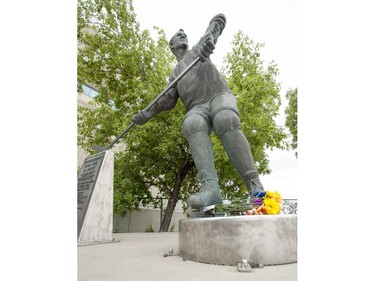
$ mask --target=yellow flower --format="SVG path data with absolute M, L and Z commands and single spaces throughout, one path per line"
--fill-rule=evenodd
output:
M 280 203 L 282 200 L 281 196 L 278 191 L 275 191 L 274 193 L 274 197 L 277 202 Z
M 275 198 L 264 198 L 264 200 L 263 202 L 266 208 L 266 213 L 269 214 L 279 214 L 280 210 L 280 206 L 278 202 L 277 202 Z
M 266 190 L 266 196 L 270 198 L 273 198 L 274 197 L 274 193 L 268 190 Z
M 275 202 L 279 202 L 279 204 L 282 200 L 281 196 L 278 191 L 272 192 L 268 190 L 266 190 L 266 197 L 271 198 L 273 198 L 277 201 Z

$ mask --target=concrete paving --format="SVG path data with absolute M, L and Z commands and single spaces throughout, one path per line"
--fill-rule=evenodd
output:
M 250 272 L 239 272 L 236 266 L 229 266 L 208 264 L 188 260 L 184 261 L 180 256 L 175 255 L 164 257 L 164 254 L 168 254 L 170 249 L 173 249 L 174 254 L 178 254 L 179 248 L 179 232 L 169 232 L 167 233 L 117 233 L 112 236 L 116 239 L 114 243 L 83 246 L 79 246 L 77 251 L 78 257 L 78 281 L 140 281 L 144 280 L 151 281 L 176 281 L 200 281 L 204 280 L 227 281 L 233 280 L 240 281 L 244 280 L 261 281 L 297 281 L 297 263 L 281 265 L 267 266 L 260 268 L 255 268 Z

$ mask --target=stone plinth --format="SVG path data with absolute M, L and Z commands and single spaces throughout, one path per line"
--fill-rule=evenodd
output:
M 78 178 L 78 245 L 82 245 L 114 242 L 112 235 L 113 231 L 113 191 L 114 169 L 114 154 L 110 150 L 90 156 L 86 159 Z
M 184 258 L 195 261 L 214 264 L 231 265 L 235 265 L 239 262 L 245 259 L 252 263 L 260 263 L 266 265 L 272 265 L 290 263 L 297 261 L 297 215 L 256 215 L 254 216 L 242 216 L 222 217 L 191 219 L 180 220 L 179 227 L 179 254 Z

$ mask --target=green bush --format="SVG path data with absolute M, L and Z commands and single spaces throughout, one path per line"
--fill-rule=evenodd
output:
M 154 231 L 151 224 L 147 226 L 145 230 L 145 232 L 154 232 Z

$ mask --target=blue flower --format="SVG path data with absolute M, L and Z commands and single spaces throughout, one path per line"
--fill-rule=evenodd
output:
M 264 191 L 255 191 L 253 194 L 255 197 L 262 198 L 266 195 L 266 192 Z

